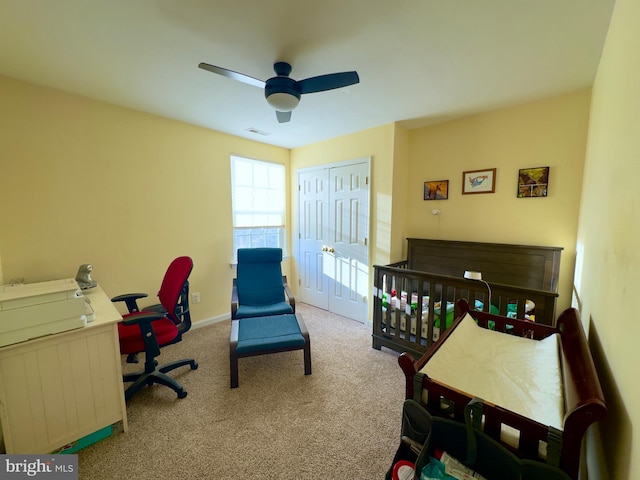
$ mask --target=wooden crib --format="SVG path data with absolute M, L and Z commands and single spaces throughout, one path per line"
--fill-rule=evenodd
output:
M 408 352 L 417 357 L 421 356 L 451 324 L 456 315 L 455 304 L 458 299 L 466 299 L 473 308 L 516 318 L 535 318 L 535 322 L 550 325 L 554 323 L 561 248 L 409 238 L 407 260 L 384 266 L 374 266 L 373 315 L 373 347 L 379 349 L 384 346 L 398 352 Z M 480 271 L 486 283 L 463 278 L 465 270 Z M 491 309 L 489 305 L 489 287 L 491 298 Z

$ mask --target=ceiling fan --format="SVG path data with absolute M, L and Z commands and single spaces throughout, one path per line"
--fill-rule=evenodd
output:
M 317 76 L 298 81 L 288 77 L 293 67 L 285 62 L 275 62 L 274 69 L 276 76 L 264 81 L 227 69 L 205 63 L 199 63 L 199 68 L 239 81 L 262 88 L 268 103 L 275 109 L 278 122 L 283 123 L 290 121 L 292 110 L 296 108 L 302 94 L 319 92 L 348 86 L 359 83 L 359 77 L 356 71 L 335 73 Z

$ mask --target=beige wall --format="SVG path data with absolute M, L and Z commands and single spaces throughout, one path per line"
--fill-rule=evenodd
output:
M 558 312 L 570 305 L 575 253 L 576 233 L 590 101 L 590 90 L 583 91 L 409 131 L 410 160 L 405 190 L 411 210 L 407 223 L 406 237 L 555 246 L 563 247 L 559 287 Z M 547 198 L 516 198 L 519 168 L 550 166 L 550 185 Z M 496 185 L 494 194 L 462 195 L 462 172 L 496 167 Z M 449 179 L 449 196 L 447 200 L 423 201 L 424 181 Z M 432 215 L 433 208 L 441 211 L 439 215 Z
M 399 261 L 406 258 L 406 234 L 408 227 L 408 223 L 412 213 L 415 209 L 415 203 L 409 194 L 407 194 L 407 186 L 411 177 L 410 154 L 410 136 L 409 131 L 404 129 L 397 124 L 395 129 L 394 150 L 394 159 L 392 183 L 392 224 L 391 239 L 389 253 L 391 262 Z
M 24 277 L 31 282 L 74 275 L 78 264 L 92 262 L 95 277 L 109 293 L 141 289 L 153 293 L 168 261 L 176 255 L 191 254 L 196 264 L 192 279 L 192 291 L 201 291 L 202 303 L 193 306 L 195 319 L 215 318 L 228 312 L 231 245 L 229 158 L 231 153 L 287 164 L 291 192 L 296 192 L 296 171 L 301 168 L 371 156 L 371 219 L 370 264 L 384 264 L 405 258 L 407 236 L 555 245 L 564 246 L 560 294 L 567 299 L 572 274 L 578 201 L 589 96 L 587 91 L 411 131 L 390 124 L 289 151 L 165 119 L 0 77 L 0 126 L 8 141 L 3 145 L 0 203 L 0 246 L 4 278 Z M 551 194 L 545 199 L 515 199 L 517 168 L 551 165 Z M 497 192 L 492 195 L 460 196 L 462 170 L 497 166 Z M 450 179 L 450 199 L 426 203 L 422 198 L 425 179 Z M 296 252 L 297 215 L 295 197 L 289 195 L 291 236 L 290 253 Z M 295 262 L 284 262 L 285 273 L 294 278 Z M 429 213 L 435 206 L 443 212 L 436 218 Z M 178 191 L 178 202 L 169 192 Z M 484 216 L 483 211 L 501 212 Z
M 22 277 L 31 282 L 74 276 L 81 263 L 93 263 L 93 277 L 110 295 L 139 290 L 155 296 L 166 267 L 174 256 L 191 255 L 195 264 L 191 279 L 191 290 L 201 292 L 201 303 L 192 306 L 193 318 L 197 320 L 229 315 L 231 282 L 234 272 L 229 266 L 232 256 L 230 173 L 230 153 L 288 164 L 290 151 L 173 121 L 0 77 L 0 133 L 0 246 L 4 278 Z
M 634 297 L 640 289 L 640 205 L 637 182 L 640 177 L 640 54 L 640 3 L 636 0 L 617 0 L 593 90 L 590 124 L 578 234 L 578 259 L 576 271 L 576 289 L 582 304 L 582 319 L 589 331 L 589 340 L 608 405 L 608 417 L 592 431 L 587 454 L 590 478 L 640 479 L 640 385 L 638 379 L 640 323 L 637 317 Z

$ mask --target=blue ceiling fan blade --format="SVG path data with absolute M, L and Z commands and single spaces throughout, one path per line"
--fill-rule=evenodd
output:
M 299 88 L 302 94 L 319 92 L 348 86 L 359 83 L 359 77 L 356 71 L 350 71 L 317 76 L 298 81 Z

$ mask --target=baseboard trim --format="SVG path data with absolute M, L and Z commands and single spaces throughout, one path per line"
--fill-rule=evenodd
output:
M 224 321 L 230 321 L 230 314 L 223 314 L 218 316 L 193 322 L 192 327 L 194 329 L 211 325 Z

